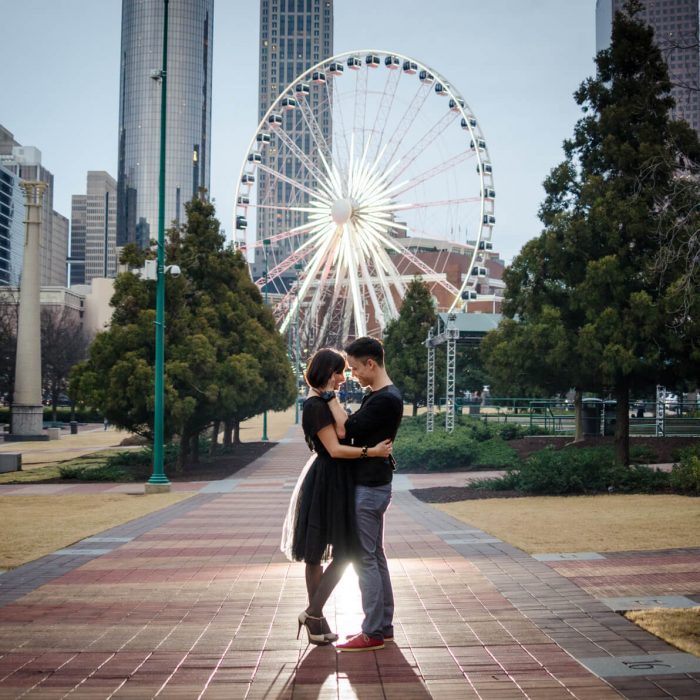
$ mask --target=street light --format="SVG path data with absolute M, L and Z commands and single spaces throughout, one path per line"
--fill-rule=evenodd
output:
M 265 283 L 264 290 L 264 302 L 267 307 L 268 303 L 268 248 L 271 242 L 270 239 L 263 239 L 264 265 L 264 279 Z M 267 409 L 263 413 L 263 432 L 261 440 L 264 441 L 269 441 L 267 430 Z
M 165 240 L 165 180 L 166 146 L 167 47 L 168 43 L 168 10 L 169 0 L 164 0 L 163 39 L 162 68 L 159 75 L 153 77 L 161 81 L 160 156 L 159 189 L 159 210 L 157 256 L 157 279 L 155 353 L 154 439 L 153 450 L 153 472 L 145 487 L 146 492 L 170 491 L 170 482 L 165 475 L 163 459 L 164 447 L 164 376 L 165 280 L 165 256 L 164 252 Z
M 299 327 L 299 309 L 300 305 L 299 292 L 299 272 L 303 269 L 303 265 L 298 262 L 294 266 L 296 277 L 295 296 L 296 294 L 296 306 L 294 326 L 295 330 L 295 380 L 296 386 L 295 409 L 295 424 L 299 424 L 299 398 L 300 376 L 300 350 Z

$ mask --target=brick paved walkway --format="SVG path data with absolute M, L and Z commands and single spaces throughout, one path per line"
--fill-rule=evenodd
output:
M 700 659 L 681 653 L 634 626 L 578 585 L 566 568 L 571 562 L 540 561 L 411 497 L 409 477 L 398 477 L 388 522 L 387 545 L 397 601 L 396 641 L 377 653 L 339 654 L 331 647 L 311 647 L 296 639 L 296 615 L 305 605 L 303 565 L 288 563 L 278 550 L 280 525 L 297 472 L 309 454 L 296 434 L 231 479 L 202 485 L 199 495 L 0 576 L 0 698 L 56 698 L 380 698 L 578 698 L 582 699 L 700 697 Z M 342 634 L 358 631 L 361 618 L 356 582 L 350 570 L 326 609 L 331 625 Z

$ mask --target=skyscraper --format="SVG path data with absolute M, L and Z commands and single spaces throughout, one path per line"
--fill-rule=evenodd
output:
M 69 262 L 69 284 L 89 284 L 93 278 L 115 277 L 117 268 L 116 234 L 117 184 L 113 177 L 104 171 L 88 171 L 87 175 L 86 194 L 73 195 L 72 200 L 71 243 Z
M 68 286 L 72 286 L 85 283 L 85 251 L 87 195 L 71 195 L 71 219 L 67 276 L 68 280 Z
M 66 256 L 68 244 L 68 220 L 53 210 L 53 189 L 54 175 L 41 164 L 41 152 L 38 148 L 23 146 L 14 140 L 12 133 L 0 125 L 0 163 L 21 180 L 46 182 L 47 187 L 42 198 L 42 219 L 40 245 L 40 285 L 45 286 L 64 286 L 66 282 Z
M 698 0 L 641 0 L 643 7 L 639 17 L 654 29 L 655 41 L 661 50 L 669 69 L 669 75 L 673 86 L 672 93 L 677 105 L 672 112 L 673 118 L 686 120 L 700 134 L 700 54 L 698 48 L 699 24 L 699 13 Z M 626 0 L 597 0 L 596 9 L 596 50 L 599 51 L 610 46 L 612 23 L 615 13 L 623 9 Z
M 19 177 L 0 164 L 0 286 L 18 286 L 22 265 L 25 233 L 24 232 L 24 195 L 19 184 Z
M 134 241 L 142 247 L 157 236 L 158 216 L 161 87 L 158 78 L 162 62 L 163 0 L 122 0 L 122 17 L 118 177 L 117 246 Z M 170 0 L 168 33 L 166 173 L 165 226 L 184 221 L 184 205 L 203 187 L 209 189 L 210 170 L 211 97 L 214 0 Z
M 333 54 L 333 0 L 260 0 L 259 104 L 259 120 L 263 117 L 276 97 L 300 74 Z M 257 239 L 263 239 L 301 224 L 300 214 L 288 212 L 284 215 L 274 208 L 276 203 L 289 203 L 293 190 L 289 184 L 273 178 L 259 170 L 258 203 L 265 206 L 257 210 Z M 285 145 L 267 150 L 263 157 L 277 172 L 298 174 L 304 171 L 297 159 Z M 285 130 L 294 140 L 297 146 L 317 162 L 317 156 L 309 152 L 308 132 L 306 142 L 301 137 L 301 128 L 295 129 L 295 121 L 302 118 L 298 111 L 285 113 Z M 297 243 L 290 239 L 272 247 L 271 251 L 277 260 L 288 255 Z M 324 136 L 330 144 L 331 125 L 327 115 L 320 125 Z M 262 255 L 259 250 L 256 259 L 256 274 L 261 274 Z M 312 110 L 318 115 L 317 105 L 312 104 Z M 307 201 L 303 193 L 299 203 Z

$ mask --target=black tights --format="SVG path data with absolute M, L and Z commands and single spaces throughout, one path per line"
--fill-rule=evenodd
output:
M 305 575 L 309 604 L 306 612 L 313 617 L 322 617 L 324 605 L 341 579 L 349 561 L 345 559 L 337 560 L 333 558 L 324 571 L 321 564 L 306 564 Z

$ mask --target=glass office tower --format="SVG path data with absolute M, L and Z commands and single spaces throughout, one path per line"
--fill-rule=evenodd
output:
M 163 0 L 122 0 L 122 21 L 118 171 L 117 246 L 133 242 L 144 248 L 150 239 L 157 237 L 158 219 L 161 84 L 158 78 L 162 64 Z M 202 187 L 209 190 L 213 27 L 213 0 L 169 0 L 167 95 L 165 227 L 185 221 L 184 204 L 195 196 Z
M 263 117 L 275 98 L 302 73 L 320 61 L 333 55 L 333 0 L 260 0 L 259 91 L 259 120 Z M 273 209 L 276 202 L 288 203 L 297 195 L 300 205 L 306 202 L 307 196 L 293 191 L 289 184 L 270 177 L 258 170 L 259 182 L 257 192 L 258 204 L 264 206 L 257 211 L 256 238 L 265 239 L 303 223 L 302 214 L 282 213 Z M 264 163 L 269 163 L 278 172 L 294 174 L 298 180 L 303 180 L 304 167 L 288 148 L 283 145 L 278 148 L 267 149 L 263 155 Z M 285 113 L 285 131 L 294 138 L 296 145 L 318 164 L 318 157 L 311 150 L 307 132 L 306 140 L 302 137 L 301 114 L 297 111 Z M 299 243 L 298 239 L 290 239 L 271 246 L 272 259 L 279 261 L 288 256 Z M 327 114 L 319 121 L 326 142 L 331 143 L 332 124 Z M 254 271 L 257 276 L 263 274 L 263 251 L 257 250 Z M 312 110 L 318 117 L 318 97 L 313 97 Z
M 661 50 L 668 66 L 670 79 L 673 84 L 672 94 L 676 101 L 676 106 L 672 112 L 673 118 L 685 120 L 700 134 L 700 54 L 698 50 L 699 12 L 698 0 L 642 0 L 642 10 L 639 17 L 650 25 L 654 30 L 655 41 Z M 596 50 L 599 51 L 610 46 L 613 15 L 624 8 L 624 0 L 597 0 L 596 9 Z
M 23 259 L 25 232 L 24 220 L 25 216 L 24 195 L 20 187 L 20 180 L 18 176 L 0 163 L 0 286 L 19 286 Z

